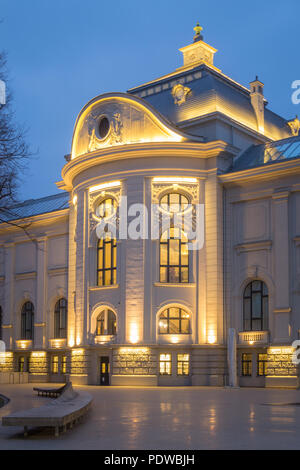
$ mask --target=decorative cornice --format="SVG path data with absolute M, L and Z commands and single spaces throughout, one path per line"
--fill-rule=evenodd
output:
M 180 287 L 186 288 L 191 287 L 189 288 L 194 288 L 196 287 L 196 283 L 171 283 L 155 282 L 154 285 L 156 287 L 161 287 L 166 288 L 164 287 L 182 288 Z
M 231 183 L 243 181 L 243 182 L 252 181 L 264 180 L 286 176 L 292 174 L 294 175 L 300 173 L 300 159 L 295 159 L 291 160 L 276 162 L 252 168 L 239 171 L 231 172 L 218 175 L 219 180 L 224 183 Z
M 266 241 L 248 242 L 241 244 L 235 245 L 234 249 L 235 248 L 239 254 L 243 252 L 257 251 L 266 250 L 271 250 L 272 246 L 272 241 L 270 240 L 264 240 Z
M 116 285 L 100 286 L 95 286 L 89 287 L 88 291 L 100 291 L 110 289 L 116 289 L 120 287 L 119 284 L 114 284 Z
M 280 308 L 277 308 L 272 311 L 275 313 L 289 313 L 293 310 L 292 309 L 291 307 L 284 307 Z
M 288 189 L 283 190 L 275 191 L 272 195 L 272 199 L 277 200 L 288 199 L 290 192 Z
M 51 276 L 56 276 L 60 275 L 67 274 L 68 270 L 68 267 L 66 266 L 62 267 L 50 268 L 48 270 L 48 275 Z
M 15 275 L 15 279 L 18 280 L 28 279 L 32 279 L 37 277 L 37 272 L 35 271 L 31 271 L 33 272 L 17 273 Z
M 230 154 L 234 156 L 238 154 L 238 149 L 223 141 L 219 140 L 210 142 L 156 142 L 122 145 L 104 148 L 96 151 L 79 156 L 67 163 L 62 170 L 62 175 L 64 182 L 56 183 L 60 188 L 70 191 L 72 187 L 73 179 L 80 173 L 94 166 L 109 162 L 134 158 L 152 158 L 173 157 L 205 159 L 225 154 Z

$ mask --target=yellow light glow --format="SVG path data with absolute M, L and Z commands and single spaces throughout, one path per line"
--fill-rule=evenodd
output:
M 65 339 L 52 339 L 51 341 L 50 339 L 51 348 L 58 349 L 63 347 L 65 343 Z
M 28 349 L 30 348 L 32 344 L 32 340 L 16 340 L 17 348 L 22 349 Z
M 44 357 L 46 356 L 46 352 L 45 351 L 41 351 L 39 352 L 35 351 L 31 353 L 31 356 L 34 357 L 39 358 Z
M 174 335 L 172 335 L 170 339 L 173 344 L 177 344 L 179 341 L 179 340 L 178 336 Z
M 119 181 L 114 181 L 106 183 L 105 183 L 90 187 L 89 190 L 90 194 L 92 192 L 98 191 L 103 189 L 107 189 L 121 186 L 121 182 Z
M 216 341 L 216 337 L 214 333 L 213 332 L 209 332 L 207 339 L 207 340 L 209 344 L 214 344 Z
M 74 195 L 73 200 L 73 205 L 75 206 L 76 205 L 78 200 L 77 195 Z
M 135 344 L 139 341 L 138 326 L 136 323 L 132 323 L 130 329 L 130 337 L 129 339 L 130 343 Z
M 135 354 L 139 355 L 140 354 L 145 354 L 150 352 L 149 348 L 145 347 L 137 347 L 139 348 L 133 347 L 123 347 L 119 349 L 119 353 L 122 354 Z
M 249 342 L 249 345 L 253 345 L 254 343 L 253 339 L 252 341 L 251 339 Z
M 71 348 L 75 345 L 74 337 L 70 337 L 69 342 L 68 343 Z
M 176 183 L 197 183 L 197 179 L 192 177 L 154 177 L 153 180 L 153 182 L 157 182 Z
M 73 349 L 72 351 L 72 355 L 75 356 L 83 355 L 84 354 L 84 350 L 82 349 Z
M 268 348 L 268 353 L 271 354 L 293 354 L 294 350 L 294 348 L 292 347 L 270 347 L 272 348 Z

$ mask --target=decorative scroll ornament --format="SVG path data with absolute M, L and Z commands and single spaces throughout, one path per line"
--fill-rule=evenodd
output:
M 191 89 L 187 87 L 185 87 L 181 84 L 176 84 L 172 89 L 172 95 L 174 99 L 175 104 L 176 104 L 179 106 L 185 102 L 186 101 L 186 97 L 191 91 Z
M 120 113 L 116 112 L 118 113 L 114 113 L 112 118 L 111 133 L 111 138 L 112 142 L 117 143 L 121 143 L 122 141 L 122 133 L 123 125 L 121 121 L 121 117 Z
M 298 116 L 295 116 L 297 117 L 293 120 L 287 122 L 287 123 L 289 126 L 294 137 L 299 135 L 300 127 L 300 119 L 299 121 Z

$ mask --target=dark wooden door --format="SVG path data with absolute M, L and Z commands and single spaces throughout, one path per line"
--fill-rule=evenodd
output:
M 109 385 L 109 357 L 105 356 L 102 356 L 100 359 L 100 385 L 106 386 Z

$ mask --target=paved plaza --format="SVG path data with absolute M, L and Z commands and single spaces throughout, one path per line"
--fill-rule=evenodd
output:
M 194 387 L 127 388 L 90 386 L 78 388 L 89 391 L 93 397 L 92 409 L 80 425 L 57 438 L 53 437 L 53 430 L 43 429 L 30 432 L 29 437 L 24 439 L 21 428 L 0 426 L 0 449 L 106 449 L 110 450 L 125 449 L 175 449 L 300 449 L 300 390 L 233 389 Z M 2 385 L 0 392 L 12 400 L 0 410 L 0 417 L 15 411 L 41 405 L 50 399 L 38 397 L 32 391 L 33 384 L 24 385 Z

